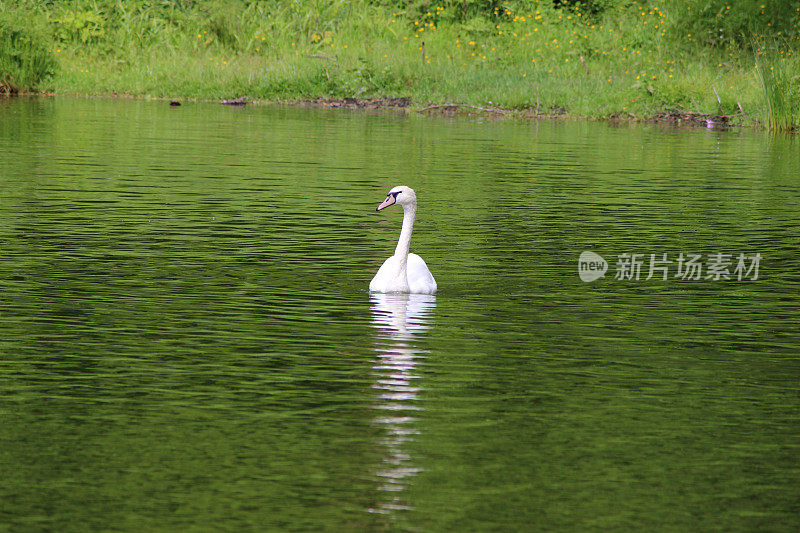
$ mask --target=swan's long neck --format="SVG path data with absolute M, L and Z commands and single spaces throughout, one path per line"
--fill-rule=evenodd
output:
M 402 262 L 402 265 L 405 266 L 409 252 L 410 242 L 413 230 L 413 226 L 416 212 L 416 204 L 413 204 L 404 206 L 404 214 L 401 232 L 395 252 L 395 256 L 399 257 Z

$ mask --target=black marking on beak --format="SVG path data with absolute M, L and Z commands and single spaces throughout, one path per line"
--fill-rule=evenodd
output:
M 376 211 L 380 211 L 381 209 L 395 204 L 397 197 L 402 191 L 390 191 L 387 196 L 385 200 L 376 208 Z M 391 198 L 391 203 L 387 204 L 390 200 Z

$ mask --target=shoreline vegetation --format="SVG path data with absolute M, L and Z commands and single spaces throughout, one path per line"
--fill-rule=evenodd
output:
M 700 0 L 517 0 L 310 0 L 303 2 L 223 0 L 65 0 L 61 1 L 9 0 L 0 4 L 0 94 L 113 95 L 180 100 L 222 100 L 246 96 L 250 101 L 348 107 L 392 107 L 427 113 L 473 112 L 524 117 L 554 116 L 567 118 L 652 121 L 761 127 L 776 131 L 796 131 L 800 126 L 800 0 Z

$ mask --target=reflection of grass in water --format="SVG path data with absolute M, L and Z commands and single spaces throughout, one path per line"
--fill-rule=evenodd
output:
M 785 65 L 785 58 L 779 58 L 773 50 L 762 54 L 756 53 L 756 68 L 757 76 L 761 86 L 767 111 L 767 122 L 770 130 L 783 131 L 792 131 L 800 122 L 798 118 L 798 107 L 797 100 L 800 95 L 798 88 L 800 84 L 800 76 L 793 76 L 790 70 Z

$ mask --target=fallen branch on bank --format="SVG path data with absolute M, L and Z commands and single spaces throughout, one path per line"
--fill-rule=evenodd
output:
M 745 120 L 749 119 L 748 118 L 743 109 L 740 103 L 737 100 L 737 105 L 741 113 Z
M 717 99 L 718 103 L 718 109 L 721 115 L 723 114 L 723 111 L 720 97 L 719 96 L 713 83 L 712 85 L 712 89 Z

